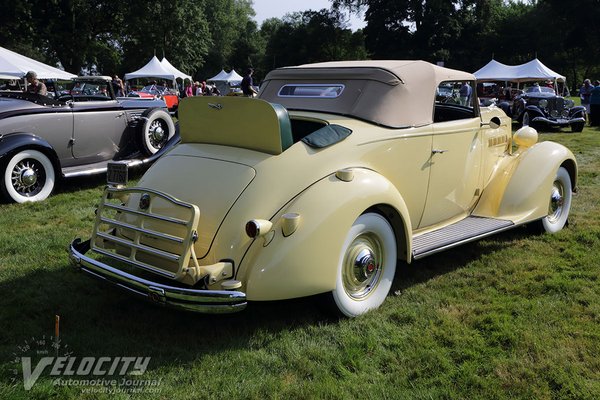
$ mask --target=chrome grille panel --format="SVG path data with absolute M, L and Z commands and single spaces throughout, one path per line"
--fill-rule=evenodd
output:
M 91 249 L 98 254 L 171 279 L 177 279 L 186 273 L 190 260 L 193 256 L 193 245 L 197 237 L 197 227 L 200 215 L 199 208 L 195 205 L 183 202 L 168 195 L 154 190 L 139 188 L 120 189 L 112 187 L 107 187 L 97 211 L 95 227 L 91 239 Z M 150 196 L 150 206 L 146 209 L 140 209 L 139 200 L 143 194 Z

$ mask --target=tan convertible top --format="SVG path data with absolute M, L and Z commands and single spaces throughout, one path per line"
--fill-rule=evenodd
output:
M 473 74 L 437 66 L 424 61 L 372 60 L 368 61 L 343 61 L 319 63 L 280 68 L 272 71 L 265 78 L 259 97 L 268 101 L 281 104 L 290 109 L 317 111 L 348 115 L 390 127 L 398 128 L 431 124 L 433 120 L 433 110 L 436 91 L 439 84 L 444 81 L 475 81 Z M 321 97 L 282 96 L 280 92 L 281 88 L 291 84 L 307 85 L 317 84 L 343 85 L 344 89 L 338 97 Z

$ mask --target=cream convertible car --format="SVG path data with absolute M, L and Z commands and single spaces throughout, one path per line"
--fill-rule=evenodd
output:
M 277 69 L 267 75 L 258 99 L 228 97 L 186 98 L 179 107 L 181 143 L 162 156 L 132 189 L 119 184 L 119 176 L 127 173 L 116 165 L 109 175 L 115 185 L 107 187 L 98 209 L 94 230 L 89 241 L 74 240 L 69 250 L 72 261 L 82 271 L 163 304 L 205 313 L 235 312 L 244 309 L 248 301 L 278 300 L 327 293 L 343 315 L 356 316 L 381 305 L 392 284 L 398 261 L 407 263 L 434 253 L 524 224 L 535 223 L 550 233 L 558 231 L 566 224 L 577 175 L 576 159 L 566 147 L 548 141 L 537 143 L 537 131 L 526 126 L 511 136 L 511 121 L 498 107 L 480 108 L 477 98 L 461 99 L 460 105 L 435 96 L 440 86 L 460 87 L 465 81 L 475 87 L 472 74 L 438 67 L 422 61 L 367 61 L 322 63 Z

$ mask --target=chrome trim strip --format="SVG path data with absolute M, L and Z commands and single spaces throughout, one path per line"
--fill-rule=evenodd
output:
M 107 234 L 103 232 L 97 232 L 96 236 L 100 237 L 106 240 L 110 241 L 142 251 L 150 254 L 155 255 L 173 262 L 179 262 L 180 256 L 176 254 L 171 253 L 140 244 L 135 243 L 132 241 L 125 239 L 112 235 Z
M 188 208 L 190 209 L 194 207 L 191 204 L 185 203 L 177 199 L 172 196 L 162 192 L 148 188 L 138 188 L 140 187 L 125 188 L 121 189 L 112 187 L 108 187 L 107 190 L 114 193 L 121 192 L 132 192 L 147 193 L 151 193 L 157 196 L 163 197 L 176 204 L 182 207 Z
M 94 175 L 107 172 L 108 168 L 106 165 L 106 167 L 102 167 L 79 171 L 75 172 L 65 173 L 62 175 L 66 178 L 71 178 L 83 176 L 87 176 Z M 140 160 L 136 159 L 136 160 L 127 161 L 127 167 L 135 167 L 144 164 L 148 162 L 144 160 Z
M 98 168 L 87 170 L 69 173 L 65 173 L 64 176 L 66 178 L 70 178 L 82 176 L 86 176 L 98 174 L 103 173 L 107 171 L 107 167 L 100 167 L 102 168 Z
M 156 231 L 147 229 L 143 229 L 133 225 L 117 221 L 113 219 L 109 218 L 101 217 L 100 221 L 109 225 L 132 230 L 143 233 L 146 235 L 155 237 L 157 238 L 175 242 L 181 245 L 184 241 L 183 238 L 161 233 Z
M 551 125 L 563 126 L 567 126 L 573 123 L 577 123 L 586 122 L 584 118 L 580 117 L 570 119 L 560 118 L 553 120 L 546 118 L 547 117 L 537 116 L 539 117 L 535 117 L 530 121 L 533 122 L 542 122 Z
M 463 244 L 469 243 L 495 234 L 509 230 L 520 225 L 510 225 L 505 227 L 491 231 L 475 236 L 471 237 L 437 248 L 420 253 L 416 254 L 413 250 L 412 256 L 413 260 L 418 260 L 423 258 L 452 248 L 457 247 Z
M 137 261 L 132 260 L 124 256 L 96 247 L 92 250 L 102 255 L 128 264 L 169 278 L 175 278 L 176 275 L 167 271 L 156 268 L 144 263 Z
M 237 291 L 189 289 L 166 285 L 141 278 L 105 264 L 86 256 L 85 253 L 90 250 L 90 240 L 83 242 L 79 239 L 74 239 L 69 248 L 69 257 L 74 267 L 94 277 L 111 283 L 130 292 L 164 305 L 194 312 L 216 314 L 237 312 L 243 310 L 247 304 L 246 293 Z
M 157 215 L 139 211 L 129 208 L 123 206 L 115 205 L 117 204 L 104 203 L 104 207 L 110 208 L 119 211 L 136 215 L 146 217 L 165 222 L 168 222 L 185 226 L 189 223 L 186 221 L 174 218 Z

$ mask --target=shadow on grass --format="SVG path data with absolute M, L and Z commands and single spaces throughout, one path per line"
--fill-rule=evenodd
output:
M 201 315 L 160 307 L 85 276 L 68 265 L 66 260 L 54 269 L 39 267 L 17 278 L 0 283 L 0 319 L 5 327 L 3 337 L 0 341 L 0 356 L 7 361 L 14 350 L 27 339 L 53 336 L 55 315 L 60 315 L 62 343 L 67 345 L 74 356 L 152 356 L 151 369 L 194 362 L 208 354 L 228 353 L 264 345 L 281 333 L 308 326 L 335 324 L 340 321 L 321 307 L 325 297 L 321 296 L 285 301 L 252 303 L 243 312 L 226 315 Z M 461 268 L 470 262 L 503 247 L 503 243 L 525 236 L 520 228 L 497 236 L 494 241 L 474 243 L 430 257 L 407 266 L 400 261 L 392 291 L 409 287 Z
M 506 243 L 525 237 L 532 235 L 532 231 L 524 227 L 518 227 L 493 236 L 493 241 L 477 241 L 470 243 L 427 257 L 423 259 L 414 261 L 410 265 L 399 261 L 394 282 L 390 291 L 392 293 L 398 290 L 403 290 L 410 287 L 430 280 L 436 277 L 459 269 L 470 263 L 479 259 L 482 255 L 491 253 L 506 247 Z

